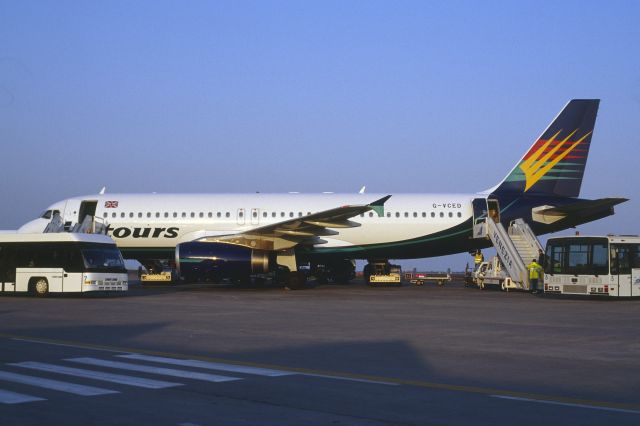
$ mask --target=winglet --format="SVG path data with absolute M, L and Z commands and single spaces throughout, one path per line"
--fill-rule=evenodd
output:
M 384 205 L 386 202 L 391 196 L 392 195 L 388 195 L 386 196 L 373 202 L 368 205 L 371 209 L 372 210 L 377 213 L 378 217 L 383 217 L 384 215 Z
M 359 192 L 359 194 L 364 194 L 366 189 L 366 186 L 362 186 L 362 187 Z
M 106 190 L 106 186 L 103 186 L 99 193 L 99 195 L 104 195 Z

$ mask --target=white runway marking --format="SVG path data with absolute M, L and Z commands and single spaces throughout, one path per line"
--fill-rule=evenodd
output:
M 95 387 L 76 384 L 43 378 L 18 374 L 4 371 L 0 371 L 0 380 L 8 381 L 23 384 L 54 390 L 70 393 L 83 396 L 89 396 L 119 393 L 117 391 Z
M 496 398 L 519 401 L 528 402 L 541 403 L 546 404 L 588 409 L 615 412 L 635 414 L 640 414 L 640 411 L 636 410 L 616 408 L 574 403 L 567 403 L 556 401 L 546 400 L 542 400 L 518 397 L 505 396 L 501 395 L 490 395 L 491 397 Z
M 131 376 L 117 374 L 98 371 L 88 370 L 69 367 L 50 364 L 37 362 L 24 362 L 20 363 L 7 364 L 14 366 L 42 371 L 50 372 L 92 379 L 122 384 L 132 386 L 153 389 L 159 389 L 183 385 L 180 383 L 176 383 Z
M 0 403 L 7 404 L 15 404 L 28 402 L 39 401 L 45 400 L 46 399 L 23 394 L 22 394 L 0 389 Z
M 145 355 L 139 354 L 129 354 L 125 355 L 116 355 L 119 357 L 130 359 L 170 364 L 191 367 L 248 374 L 273 377 L 297 374 L 293 372 L 246 366 L 196 360 L 171 358 Z
M 176 377 L 199 380 L 211 382 L 224 382 L 237 380 L 241 380 L 240 378 L 197 372 L 142 365 L 121 362 L 94 358 L 73 358 L 66 361 L 68 361 L 97 366 L 141 372 Z

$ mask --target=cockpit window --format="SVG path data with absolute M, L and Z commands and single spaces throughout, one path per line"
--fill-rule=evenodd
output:
M 40 217 L 46 219 L 51 219 L 52 217 L 53 216 L 58 215 L 60 214 L 60 210 L 48 210 L 44 212 L 43 212 Z

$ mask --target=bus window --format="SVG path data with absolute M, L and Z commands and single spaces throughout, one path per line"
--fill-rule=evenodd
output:
M 631 266 L 630 262 L 631 258 L 630 254 L 632 245 L 612 244 L 611 247 L 611 274 L 615 275 L 620 274 L 622 275 L 631 273 Z
M 593 246 L 593 249 L 591 262 L 594 274 L 597 275 L 605 275 L 609 273 L 608 268 L 608 248 L 606 244 L 595 243 Z
M 565 268 L 564 261 L 565 245 L 548 245 L 547 248 L 546 259 L 545 272 L 553 274 L 554 273 L 562 273 Z
M 589 250 L 590 249 L 589 245 L 583 244 L 569 244 L 568 263 L 568 267 L 571 273 L 577 274 L 586 270 L 589 262 L 588 260 Z
M 631 252 L 630 260 L 631 268 L 635 268 L 636 269 L 640 268 L 640 244 L 635 244 L 637 245 L 633 245 Z
M 109 269 L 116 270 L 125 268 L 121 253 L 114 247 L 109 247 L 107 248 L 86 248 L 82 249 L 82 254 L 85 266 L 88 270 Z

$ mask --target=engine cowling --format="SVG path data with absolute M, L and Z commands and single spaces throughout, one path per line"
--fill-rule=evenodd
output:
M 252 274 L 259 274 L 268 273 L 275 264 L 275 254 L 269 251 L 257 250 L 242 246 L 222 243 L 194 242 L 187 242 L 176 245 L 176 263 L 178 274 L 188 281 L 201 281 L 208 280 L 219 281 L 224 278 L 241 279 L 245 278 Z

